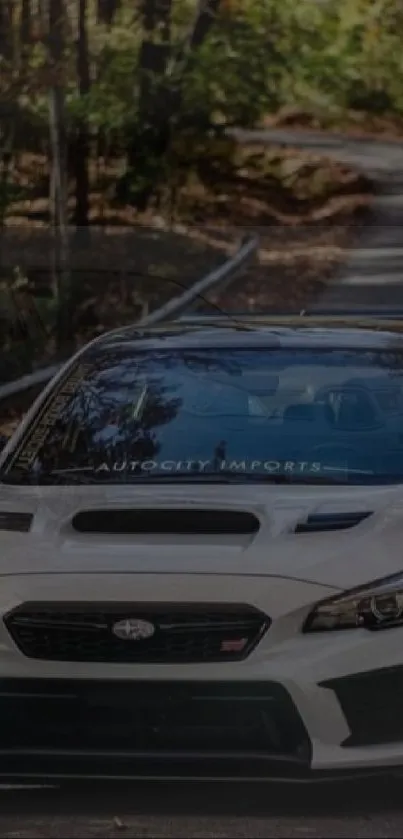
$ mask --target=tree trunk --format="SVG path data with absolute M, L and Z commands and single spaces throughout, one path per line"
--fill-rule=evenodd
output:
M 142 10 L 143 38 L 138 71 L 139 83 L 138 112 L 136 125 L 132 128 L 127 157 L 127 173 L 123 181 L 123 195 L 121 190 L 120 197 L 125 198 L 140 210 L 144 210 L 160 178 L 166 152 L 169 145 L 170 123 L 170 90 L 166 78 L 166 70 L 170 54 L 170 27 L 172 0 L 143 0 Z
M 0 0 L 0 56 L 4 58 L 7 62 L 12 62 L 14 54 L 14 42 L 13 19 L 13 5 L 11 0 Z
M 50 0 L 49 9 L 49 54 L 50 74 L 49 97 L 49 122 L 51 157 L 51 203 L 54 238 L 54 287 L 57 303 L 58 320 L 57 325 L 57 335 L 58 349 L 62 352 L 68 347 L 71 328 L 71 293 L 69 255 L 68 217 L 67 150 L 64 79 L 65 39 L 65 15 L 64 0 Z
M 172 136 L 179 124 L 183 95 L 183 83 L 195 54 L 207 37 L 219 11 L 221 0 L 200 0 L 194 23 L 184 48 L 175 64 L 174 82 L 166 74 L 170 54 L 170 25 L 172 0 L 144 0 L 143 11 L 143 25 L 144 37 L 141 51 L 139 72 L 140 82 L 138 118 L 138 125 L 133 131 L 127 157 L 128 167 L 126 182 L 130 184 L 131 202 L 140 210 L 144 209 L 158 187 L 165 172 L 166 157 L 169 151 Z M 132 188 L 140 174 L 142 182 L 138 189 Z M 130 198 L 126 191 L 126 199 Z
M 222 0 L 199 0 L 199 4 L 193 28 L 188 43 L 188 49 L 190 55 L 202 45 L 214 24 L 220 9 Z
M 20 27 L 19 36 L 19 51 L 22 76 L 25 76 L 28 61 L 30 38 L 31 40 L 31 5 L 30 0 L 22 0 L 21 7 Z
M 20 30 L 20 42 L 22 48 L 28 45 L 30 41 L 31 29 L 31 5 L 30 0 L 22 0 L 21 5 Z
M 82 119 L 78 128 L 74 146 L 74 159 L 76 191 L 75 225 L 79 228 L 87 228 L 89 212 L 89 173 L 90 139 L 87 121 Z M 86 96 L 90 90 L 90 79 L 89 56 L 87 24 L 87 0 L 79 0 L 79 9 L 77 53 L 77 67 L 78 83 L 80 96 Z
M 189 34 L 187 41 L 177 57 L 175 67 L 175 81 L 173 93 L 171 98 L 173 111 L 175 115 L 179 116 L 181 110 L 183 94 L 183 87 L 186 75 L 191 69 L 199 48 L 202 46 L 215 22 L 221 7 L 223 0 L 199 0 L 198 7 L 193 26 Z
M 121 0 L 97 0 L 97 16 L 98 22 L 111 26 L 113 22 L 115 17 L 121 6 Z

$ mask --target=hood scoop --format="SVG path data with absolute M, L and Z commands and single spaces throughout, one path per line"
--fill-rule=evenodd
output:
M 82 511 L 76 514 L 72 520 L 72 526 L 78 532 L 83 534 L 148 535 L 249 535 L 256 534 L 260 528 L 260 522 L 256 516 L 248 512 L 243 511 L 208 509 L 139 508 L 139 509 L 102 509 Z
M 300 522 L 296 527 L 294 532 L 297 534 L 304 534 L 324 532 L 330 532 L 350 529 L 356 526 L 373 514 L 372 512 L 347 512 L 343 513 L 336 513 L 314 514 L 309 516 L 304 522 Z

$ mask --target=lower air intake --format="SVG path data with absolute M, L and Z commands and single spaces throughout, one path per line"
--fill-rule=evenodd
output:
M 303 772 L 310 764 L 311 747 L 304 725 L 289 695 L 283 687 L 272 682 L 212 681 L 153 681 L 38 679 L 0 679 L 0 711 L 3 727 L 0 751 L 0 771 L 29 774 L 30 769 L 54 778 L 57 773 L 101 776 L 190 777 L 266 777 L 272 772 L 288 775 L 290 771 Z
M 361 747 L 403 742 L 403 666 L 398 666 L 349 675 L 341 678 L 324 681 L 319 686 L 332 690 L 335 694 L 340 704 L 350 730 L 350 734 L 341 745 L 345 747 Z

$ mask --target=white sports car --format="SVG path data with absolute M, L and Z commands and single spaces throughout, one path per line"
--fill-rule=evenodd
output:
M 316 317 L 294 318 L 201 318 L 150 329 L 124 328 L 97 339 L 77 354 L 38 398 L 0 457 L 0 775 L 9 779 L 81 776 L 219 778 L 323 778 L 355 771 L 374 771 L 403 767 L 403 331 L 397 322 Z

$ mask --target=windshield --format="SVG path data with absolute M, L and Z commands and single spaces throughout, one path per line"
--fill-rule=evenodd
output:
M 233 475 L 234 480 L 287 478 L 303 482 L 382 483 L 403 480 L 403 410 L 400 414 L 403 389 L 403 357 L 400 353 L 298 349 L 221 349 L 98 353 L 94 359 L 76 366 L 54 390 L 15 450 L 9 454 L 2 470 L 2 481 L 25 484 L 92 482 L 100 483 L 182 479 L 186 476 L 202 480 L 214 475 L 216 479 Z

